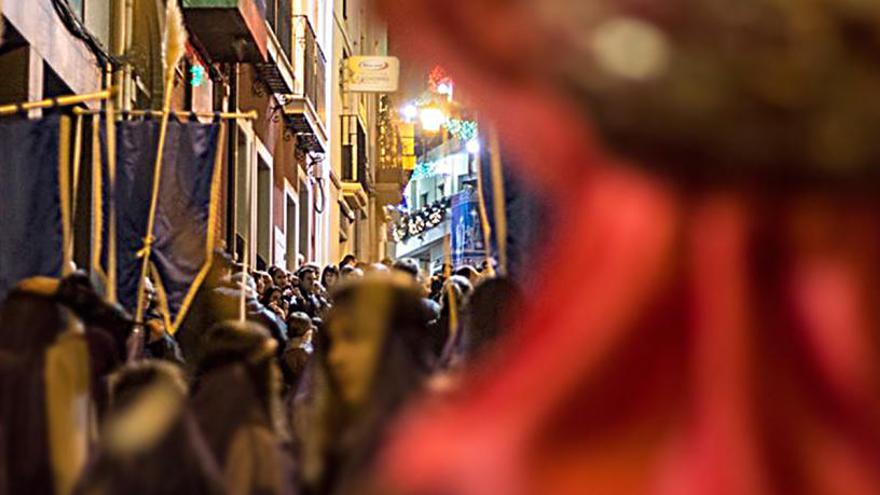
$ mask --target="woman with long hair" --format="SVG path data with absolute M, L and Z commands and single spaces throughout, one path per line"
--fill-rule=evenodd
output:
M 426 320 L 418 288 L 409 277 L 384 273 L 375 273 L 365 278 L 340 286 L 334 295 L 335 303 L 325 322 L 326 331 L 319 333 L 318 356 L 314 363 L 313 391 L 308 401 L 295 411 L 295 423 L 305 429 L 297 434 L 302 444 L 301 463 L 303 490 L 311 494 L 358 493 L 379 446 L 383 443 L 387 426 L 403 404 L 421 389 L 430 371 L 431 355 L 430 342 L 425 338 Z

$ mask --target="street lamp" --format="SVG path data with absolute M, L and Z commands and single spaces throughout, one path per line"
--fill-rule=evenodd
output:
M 473 138 L 466 143 L 466 151 L 472 155 L 476 155 L 480 153 L 481 149 L 481 145 L 478 138 Z
M 431 106 L 429 107 L 423 107 L 420 112 L 420 119 L 423 130 L 427 132 L 438 132 L 441 128 L 447 122 L 448 118 L 444 111 L 438 107 Z
M 401 113 L 404 118 L 407 122 L 411 122 L 415 120 L 419 115 L 419 111 L 417 107 L 413 104 L 408 104 L 401 109 Z

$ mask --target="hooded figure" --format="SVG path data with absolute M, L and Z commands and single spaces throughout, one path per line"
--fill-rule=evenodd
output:
M 128 355 L 134 340 L 140 339 L 140 334 L 133 331 L 133 320 L 120 306 L 105 302 L 101 297 L 85 272 L 76 272 L 61 280 L 57 292 L 56 298 L 75 313 L 84 322 L 86 340 L 89 346 L 91 374 L 91 393 L 96 404 L 99 420 L 102 416 L 107 404 L 107 379 L 116 369 L 124 364 L 127 357 L 140 357 Z
M 56 279 L 36 278 L 23 281 L 10 293 L 0 309 L 0 462 L 0 494 L 32 493 L 66 495 L 71 492 L 87 460 L 89 442 L 94 412 L 90 395 L 89 353 L 82 324 L 71 311 L 57 302 L 56 297 L 59 283 Z
M 466 366 L 481 359 L 487 351 L 490 351 L 507 332 L 508 328 L 512 325 L 511 316 L 518 313 L 522 306 L 524 297 L 518 286 L 507 277 L 484 278 L 474 289 L 461 313 L 463 323 L 460 331 L 449 341 L 444 358 L 451 368 Z
M 204 341 L 206 332 L 220 322 L 239 319 L 241 310 L 242 285 L 244 285 L 246 306 L 245 310 L 247 319 L 267 327 L 278 343 L 279 354 L 285 348 L 287 333 L 284 321 L 258 301 L 255 284 L 252 278 L 242 273 L 233 274 L 234 265 L 228 255 L 221 251 L 215 251 L 211 267 L 205 281 L 196 293 L 191 310 L 187 314 L 174 337 L 178 343 L 186 363 L 187 371 L 192 372 L 194 367 L 202 358 L 201 354 L 205 347 Z
M 294 474 L 292 457 L 284 448 L 289 436 L 285 426 L 281 397 L 281 375 L 276 362 L 276 342 L 263 327 L 256 323 L 229 321 L 214 326 L 205 336 L 203 353 L 197 367 L 196 388 L 192 401 L 192 406 L 210 448 L 220 465 L 230 494 L 248 495 L 252 494 L 285 495 L 293 493 Z
M 363 493 L 364 476 L 371 467 L 377 450 L 383 443 L 387 426 L 403 404 L 421 389 L 430 371 L 432 356 L 430 342 L 426 337 L 426 320 L 419 290 L 409 277 L 398 274 L 374 273 L 363 279 L 341 284 L 334 293 L 334 304 L 325 323 L 325 331 L 319 333 L 318 354 L 314 360 L 312 391 L 307 403 L 294 412 L 295 424 L 303 430 L 296 433 L 302 444 L 301 460 L 304 490 L 311 494 Z
M 545 192 L 559 216 L 535 272 L 543 275 L 492 366 L 495 372 L 469 383 L 454 402 L 416 414 L 403 427 L 386 465 L 396 493 L 522 494 L 564 493 L 765 495 L 777 493 L 862 495 L 880 493 L 880 305 L 880 165 L 880 65 L 880 3 L 875 1 L 677 0 L 451 0 L 381 0 L 393 26 L 401 26 L 400 47 L 416 57 L 442 63 L 497 128 L 496 158 L 512 156 L 519 172 Z
M 78 486 L 77 493 L 84 495 L 143 494 L 170 494 L 217 495 L 225 493 L 221 473 L 186 403 L 188 389 L 182 371 L 175 365 L 158 360 L 141 362 L 124 368 L 112 376 L 110 382 L 110 409 L 104 423 L 100 447 L 95 460 L 89 467 Z

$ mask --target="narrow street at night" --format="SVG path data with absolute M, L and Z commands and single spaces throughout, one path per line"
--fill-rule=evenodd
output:
M 0 495 L 878 495 L 880 483 L 880 0 L 0 0 Z

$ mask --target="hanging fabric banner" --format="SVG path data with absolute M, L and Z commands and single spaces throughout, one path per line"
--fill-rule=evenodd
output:
M 478 210 L 479 206 L 476 193 L 470 190 L 465 190 L 451 197 L 451 228 L 452 262 L 455 268 L 466 264 L 478 266 L 485 258 L 485 248 Z
M 60 117 L 56 115 L 36 120 L 15 119 L 0 123 L 0 302 L 21 279 L 40 275 L 56 277 L 62 275 L 63 253 L 63 235 L 59 170 L 59 159 Z
M 155 268 L 172 323 L 171 333 L 176 329 L 207 269 L 214 241 L 213 229 L 215 225 L 219 198 L 219 168 L 216 164 L 221 138 L 221 123 L 203 124 L 191 121 L 181 122 L 173 118 L 169 121 L 167 140 L 164 149 L 151 261 Z M 131 312 L 136 308 L 138 287 L 142 259 L 138 256 L 144 246 L 148 219 L 159 128 L 159 121 L 148 120 L 141 121 L 124 121 L 117 125 L 117 244 L 118 294 L 120 303 Z

